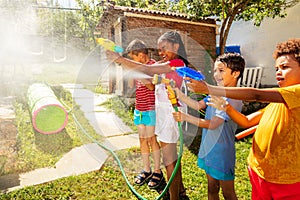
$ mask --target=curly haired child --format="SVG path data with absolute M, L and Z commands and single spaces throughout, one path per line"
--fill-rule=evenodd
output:
M 252 186 L 252 200 L 283 199 L 293 200 L 300 199 L 300 129 L 300 39 L 298 38 L 282 42 L 277 45 L 273 55 L 275 62 L 276 78 L 279 88 L 268 88 L 262 89 L 248 88 L 219 87 L 210 85 L 202 81 L 190 80 L 189 86 L 193 91 L 205 93 L 237 99 L 266 102 L 270 102 L 265 108 L 246 116 L 235 110 L 228 102 L 217 100 L 211 103 L 217 104 L 216 107 L 223 108 L 232 119 L 241 126 L 247 128 L 259 124 L 253 137 L 252 146 L 248 159 L 248 170 L 250 179 Z

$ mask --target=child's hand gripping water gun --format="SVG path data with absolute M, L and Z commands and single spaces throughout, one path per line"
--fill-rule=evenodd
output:
M 178 112 L 178 104 L 175 92 L 173 89 L 175 86 L 175 81 L 173 80 L 167 79 L 157 75 L 156 73 L 153 77 L 152 83 L 155 85 L 158 84 L 165 83 L 167 91 L 168 91 L 168 97 L 175 111 Z
M 184 62 L 180 59 L 174 59 L 169 61 L 169 64 L 181 77 L 188 77 L 193 79 L 196 80 L 200 81 L 201 80 L 205 80 L 205 76 L 201 73 L 198 71 L 197 71 L 185 66 Z
M 205 80 L 205 76 L 200 72 L 192 69 L 188 67 L 176 67 L 175 70 L 178 74 L 179 75 L 183 77 L 188 77 L 198 81 Z
M 118 46 L 112 41 L 108 39 L 102 38 L 96 38 L 96 40 L 97 44 L 101 45 L 104 49 L 112 51 L 118 53 L 122 53 L 124 51 L 122 47 Z
M 172 68 L 178 73 L 179 76 L 184 77 L 188 77 L 195 80 L 200 81 L 205 80 L 205 76 L 200 72 L 192 69 L 188 67 L 183 66 L 181 67 Z M 199 111 L 203 116 L 205 112 L 201 110 L 199 110 Z

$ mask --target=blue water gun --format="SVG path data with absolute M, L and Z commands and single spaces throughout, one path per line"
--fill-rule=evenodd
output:
M 205 76 L 201 73 L 198 71 L 192 69 L 188 67 L 176 67 L 175 70 L 178 74 L 179 75 L 182 77 L 188 77 L 198 81 L 205 80 Z

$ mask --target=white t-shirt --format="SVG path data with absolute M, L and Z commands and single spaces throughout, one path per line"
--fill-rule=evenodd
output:
M 166 88 L 164 83 L 160 84 L 155 85 L 155 101 L 156 119 L 155 134 L 158 136 L 158 140 L 163 142 L 166 143 L 177 143 L 179 136 L 178 122 L 176 122 L 173 116 L 174 109 L 168 97 L 167 89 Z

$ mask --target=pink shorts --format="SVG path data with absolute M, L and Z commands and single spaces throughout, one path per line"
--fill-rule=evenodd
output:
M 250 181 L 252 185 L 252 200 L 299 200 L 300 198 L 300 182 L 299 182 L 292 184 L 281 184 L 271 183 L 267 181 L 266 181 L 260 177 L 249 167 L 248 166 L 248 171 L 250 179 Z

